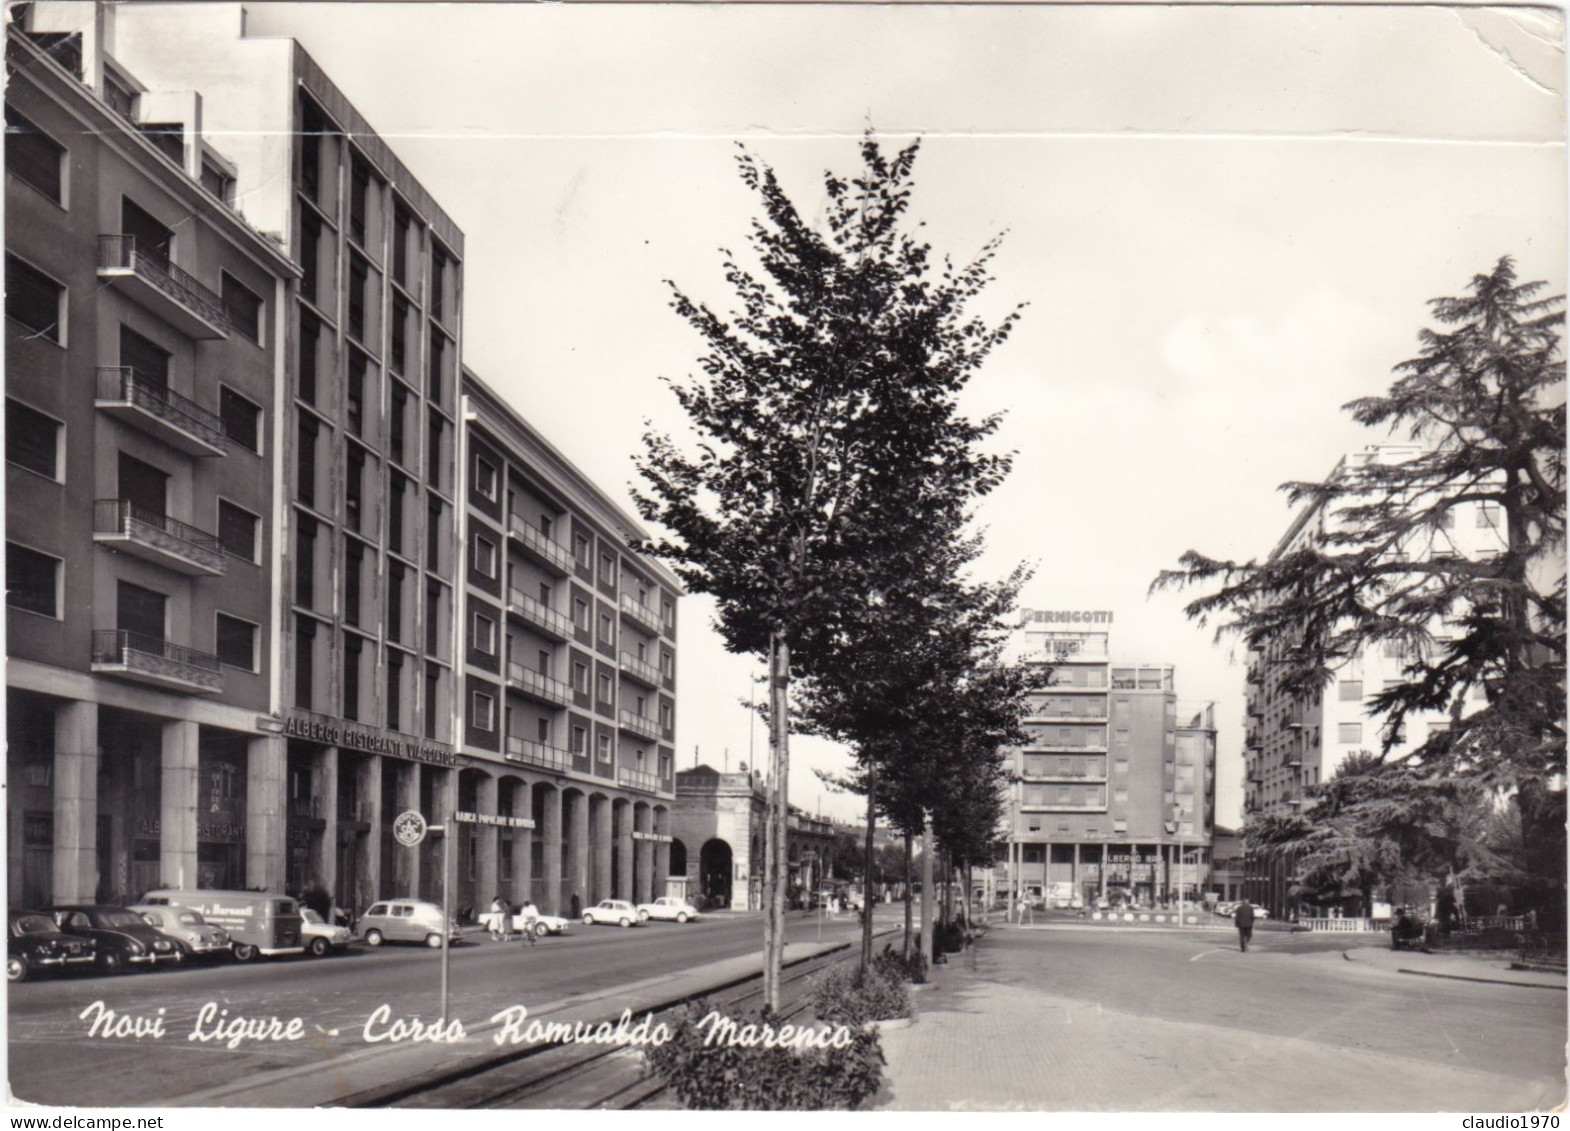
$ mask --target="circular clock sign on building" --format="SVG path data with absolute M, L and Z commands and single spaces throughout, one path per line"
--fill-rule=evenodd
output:
M 422 814 L 414 810 L 408 810 L 399 814 L 393 821 L 393 833 L 397 842 L 406 847 L 417 847 L 425 838 L 428 826 Z

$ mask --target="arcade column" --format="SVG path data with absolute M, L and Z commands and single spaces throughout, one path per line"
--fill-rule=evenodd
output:
M 85 701 L 65 701 L 55 710 L 54 727 L 53 803 L 54 807 L 52 883 L 53 900 L 64 903 L 97 901 L 97 852 L 98 704 Z
M 281 892 L 285 890 L 287 865 L 286 846 L 287 823 L 286 814 L 287 748 L 283 735 L 269 735 L 250 738 L 247 750 L 246 878 L 248 886 L 271 892 Z
M 187 721 L 173 721 L 163 724 L 160 766 L 161 771 L 160 842 L 160 882 L 180 886 L 195 886 L 197 882 L 197 810 L 199 791 L 199 724 Z

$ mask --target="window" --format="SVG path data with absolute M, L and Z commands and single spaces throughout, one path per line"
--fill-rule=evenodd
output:
M 366 295 L 368 288 L 369 271 L 366 262 L 358 256 L 351 254 L 349 272 L 347 327 L 349 335 L 358 341 L 364 342 L 366 326 Z
M 1345 702 L 1352 702 L 1361 701 L 1363 694 L 1361 680 L 1344 680 L 1339 682 L 1339 700 Z
M 309 711 L 313 704 L 314 674 L 314 650 L 315 622 L 297 613 L 295 620 L 295 707 Z
M 614 622 L 611 615 L 602 613 L 600 617 L 600 631 L 599 638 L 602 643 L 614 643 Z
M 204 160 L 202 164 L 200 182 L 204 188 L 219 201 L 232 206 L 234 202 L 234 179 L 227 172 L 211 162 Z
M 601 581 L 609 582 L 612 581 L 614 573 L 614 558 L 608 553 L 601 552 L 600 561 L 600 567 L 599 576 Z
M 389 476 L 388 527 L 387 544 L 391 551 L 400 554 L 405 554 L 404 541 L 405 505 L 407 488 L 405 478 L 393 471 Z
M 669 598 L 662 598 L 661 603 L 661 614 L 662 623 L 667 630 L 674 628 L 675 616 L 675 604 L 673 600 Z
M 5 302 L 6 316 L 28 330 L 36 337 L 64 345 L 64 286 L 30 265 L 8 254 L 6 258 L 5 283 Z
M 446 338 L 440 331 L 433 328 L 430 337 L 430 350 L 428 362 L 428 394 L 431 400 L 439 403 L 442 399 L 444 363 L 444 352 L 446 348 Z
M 572 687 L 574 691 L 583 694 L 587 694 L 589 689 L 588 682 L 588 667 L 585 663 L 575 661 L 572 666 Z
M 575 754 L 582 754 L 586 752 L 586 739 L 587 735 L 586 728 L 574 725 L 571 732 L 571 752 Z
M 407 332 L 409 317 L 409 305 L 403 298 L 394 295 L 392 306 L 392 324 L 389 347 L 390 360 L 393 371 L 401 375 L 406 372 Z
M 537 718 L 537 741 L 542 745 L 549 745 L 551 736 L 551 724 L 549 719 L 544 716 Z
M 220 414 L 226 436 L 252 452 L 260 453 L 261 415 L 260 406 L 226 386 L 220 386 Z
M 346 402 L 348 431 L 355 436 L 363 436 L 363 427 L 367 358 L 357 350 L 349 349 L 349 354 L 346 381 Z
M 221 301 L 231 326 L 247 340 L 260 344 L 261 332 L 262 298 L 225 272 L 221 277 Z
M 245 561 L 255 563 L 257 558 L 259 522 L 258 516 L 224 499 L 220 499 L 218 505 L 218 534 L 225 553 Z
M 59 580 L 61 560 L 15 543 L 8 542 L 6 556 L 6 584 L 7 602 L 10 607 L 50 617 L 59 617 Z
M 663 677 L 667 680 L 671 679 L 673 676 L 674 663 L 672 654 L 667 650 L 661 650 L 660 670 Z
M 359 625 L 361 621 L 361 607 L 364 548 L 360 543 L 352 539 L 345 539 L 344 619 L 347 623 Z
M 476 456 L 475 465 L 475 489 L 477 493 L 486 499 L 492 501 L 497 501 L 497 471 L 495 466 L 481 456 Z
M 6 170 L 56 203 L 65 205 L 65 149 L 42 132 L 34 124 L 7 105 L 5 109 L 6 130 L 4 156 Z
M 438 655 L 440 651 L 440 614 L 442 599 L 442 585 L 435 581 L 427 581 L 425 627 L 425 652 L 429 655 Z
M 302 312 L 300 317 L 298 379 L 298 396 L 309 405 L 316 402 L 320 323 L 311 315 Z
M 174 234 L 171 230 L 128 198 L 122 197 L 121 231 L 128 239 L 128 250 L 133 250 L 137 256 L 167 270 L 170 264 Z
M 472 647 L 477 651 L 486 655 L 495 655 L 495 621 L 480 613 L 476 612 L 473 617 Z
M 57 420 L 8 397 L 6 403 L 5 440 L 7 461 L 51 480 L 61 480 L 62 474 L 61 445 L 60 441 L 62 426 Z
M 436 412 L 432 411 L 428 417 L 427 483 L 433 488 L 441 489 L 441 482 L 443 435 L 443 421 Z
M 388 581 L 387 606 L 384 632 L 389 641 L 401 641 L 403 624 L 403 594 L 406 571 L 403 566 L 395 562 L 390 562 L 387 567 Z
M 611 735 L 601 732 L 597 737 L 597 753 L 598 761 L 609 763 L 612 759 L 612 744 Z
M 321 221 L 314 216 L 307 214 L 301 220 L 300 262 L 302 269 L 300 288 L 301 297 L 314 305 L 319 303 L 320 243 L 322 234 Z
M 386 653 L 385 700 L 385 725 L 387 729 L 397 731 L 401 729 L 401 695 L 404 654 L 389 648 Z
M 1499 524 L 1499 518 L 1500 508 L 1498 504 L 1489 502 L 1483 502 L 1478 505 L 1476 516 L 1476 524 L 1478 528 L 1497 528 Z
M 600 702 L 608 704 L 613 703 L 613 686 L 610 674 L 602 671 L 598 677 L 598 698 Z
M 353 445 L 349 445 L 347 450 L 344 491 L 345 501 L 345 526 L 352 531 L 360 531 L 362 522 L 365 455 L 364 451 Z
M 493 731 L 495 727 L 495 704 L 493 696 L 477 691 L 472 694 L 470 720 L 473 727 L 478 730 L 485 731 Z
M 314 552 L 316 537 L 316 522 L 308 516 L 301 516 L 298 521 L 297 548 L 295 567 L 295 603 L 304 607 L 313 606 L 315 573 Z
M 438 500 L 430 498 L 428 505 L 426 539 L 426 568 L 434 572 L 440 572 L 440 562 L 442 503 Z
M 591 546 L 588 538 L 581 534 L 574 534 L 574 558 L 578 565 L 586 569 L 591 568 Z
M 389 432 L 390 452 L 392 459 L 400 463 L 405 463 L 405 435 L 408 394 L 401 385 L 393 383 L 390 395 L 389 422 Z
M 476 535 L 475 542 L 475 569 L 485 577 L 493 579 L 497 577 L 496 554 L 496 545 L 488 539 L 482 536 Z
M 407 289 L 411 289 L 411 281 L 408 274 L 408 251 L 412 221 L 410 214 L 400 205 L 395 205 L 394 219 L 393 268 L 394 279 Z
M 1454 529 L 1456 520 L 1454 510 L 1446 510 L 1440 517 L 1440 527 L 1444 529 Z
M 1338 742 L 1345 744 L 1354 744 L 1362 741 L 1362 724 L 1358 722 L 1343 723 L 1338 724 Z
M 364 247 L 366 240 L 366 218 L 370 185 L 369 169 L 357 158 L 351 160 L 350 215 L 349 233 L 356 243 Z
M 350 634 L 344 634 L 344 651 L 342 689 L 342 709 L 343 717 L 350 720 L 358 721 L 360 717 L 360 674 L 363 649 L 363 641 L 357 636 Z
M 660 725 L 663 731 L 670 731 L 672 727 L 672 720 L 673 716 L 671 704 L 663 702 L 660 704 L 659 717 Z
M 448 258 L 439 247 L 433 247 L 432 260 L 432 293 L 430 299 L 430 308 L 433 317 L 440 321 L 444 321 L 444 310 L 446 270 Z
M 316 470 L 316 444 L 318 432 L 318 425 L 314 418 L 302 415 L 299 421 L 297 451 L 297 498 L 307 506 L 315 506 Z
M 586 600 L 575 597 L 573 603 L 573 622 L 576 628 L 586 633 L 589 629 L 589 606 Z
M 440 670 L 432 665 L 426 665 L 424 682 L 424 737 L 434 740 L 437 736 L 437 725 Z

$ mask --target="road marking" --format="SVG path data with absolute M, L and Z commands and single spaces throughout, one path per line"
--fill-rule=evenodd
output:
M 1192 957 L 1189 961 L 1193 962 L 1209 954 L 1228 952 L 1231 948 L 1213 948 Z

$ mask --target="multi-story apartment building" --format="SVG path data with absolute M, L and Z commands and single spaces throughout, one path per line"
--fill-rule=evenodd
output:
M 50 565 L 74 587 L 93 575 L 93 627 L 108 632 L 94 669 L 153 666 L 125 642 L 156 640 L 159 667 L 180 662 L 240 697 L 239 739 L 223 744 L 209 709 L 187 730 L 148 729 L 125 773 L 162 785 L 164 813 L 139 817 L 140 841 L 109 829 L 131 866 L 92 856 L 94 839 L 76 828 L 84 770 L 72 763 L 66 802 L 55 789 L 54 821 L 14 820 L 34 840 L 52 837 L 56 872 L 66 844 L 90 888 L 132 894 L 161 882 L 326 890 L 345 907 L 394 893 L 434 898 L 451 883 L 459 908 L 504 892 L 557 911 L 612 894 L 650 894 L 673 785 L 675 578 L 629 551 L 638 527 L 461 364 L 464 234 L 297 42 L 248 36 L 240 5 L 97 4 L 71 1 L 29 5 L 16 43 L 88 112 L 115 124 L 81 159 L 105 147 L 104 168 L 61 157 L 59 180 L 95 211 L 21 202 L 63 232 L 87 215 L 90 267 L 52 273 L 51 241 L 22 232 L 13 209 L 7 235 L 12 324 L 33 338 L 12 351 L 12 373 L 38 353 L 62 374 L 9 419 L 54 418 L 66 491 L 91 482 L 69 462 L 114 447 L 64 442 L 65 425 L 154 434 L 190 465 L 171 468 L 137 438 L 93 487 L 105 529 L 73 546 L 43 528 L 8 556 L 8 571 L 43 609 Z M 224 859 L 204 841 L 168 847 L 174 769 L 188 763 L 225 786 Z M 70 136 L 94 137 L 43 106 L 9 145 L 46 185 L 7 183 L 11 194 L 47 192 L 49 154 Z M 391 817 L 410 808 L 440 822 L 455 811 L 510 819 L 456 825 L 450 877 L 436 837 L 413 851 L 394 846 Z M 15 730 L 56 735 L 32 760 L 93 749 L 89 722 L 32 721 L 25 701 L 12 714 Z M 78 357 L 103 386 L 77 421 L 53 397 Z M 172 565 L 166 543 L 210 511 L 216 549 Z M 125 153 L 146 168 L 165 199 L 122 188 L 117 162 Z M 12 492 L 13 517 L 52 489 L 37 471 Z M 133 554 L 199 580 L 158 589 Z M 172 417 L 201 419 L 205 405 L 210 443 L 167 425 Z M 254 658 L 248 678 L 230 670 L 247 626 Z M 13 639 L 27 649 L 40 629 L 13 612 Z M 49 341 L 50 297 L 73 312 Z M 591 678 L 563 704 L 560 688 L 583 666 Z M 42 813 L 40 795 L 12 796 L 20 815 Z M 582 599 L 590 608 L 586 627 L 562 634 Z M 477 649 L 480 616 L 492 622 L 491 654 Z M 77 560 L 114 561 L 116 572 L 82 573 Z M 13 873 L 38 874 L 14 844 Z M 84 878 L 48 894 L 90 895 Z M 120 553 L 84 560 L 95 539 Z M 466 429 L 460 397 L 476 406 Z
M 1179 707 L 1170 665 L 1125 665 L 1113 662 L 1108 645 L 1110 630 L 1091 627 L 1111 624 L 1111 612 L 1026 612 L 1024 659 L 1038 674 L 1025 723 L 1031 741 L 1014 752 L 1006 864 L 1001 865 L 1000 890 L 1065 901 L 1116 897 L 1149 904 L 1176 898 L 1180 890 L 1197 899 L 1204 884 L 1214 815 L 1215 729 L 1211 706 Z
M 281 780 L 283 742 L 255 725 L 269 710 L 278 661 L 274 622 L 277 382 L 286 349 L 284 325 L 295 266 L 235 211 L 236 154 L 202 128 L 198 95 L 159 83 L 115 56 L 91 5 L 58 10 L 17 8 L 7 33 L 6 150 L 6 365 L 8 882 L 14 905 L 105 898 L 167 883 L 242 887 L 274 876 L 283 834 L 266 799 Z
M 1283 644 L 1270 651 L 1249 653 L 1246 678 L 1245 757 L 1245 822 L 1267 815 L 1301 812 L 1306 801 L 1305 788 L 1332 778 L 1350 754 L 1380 750 L 1384 738 L 1380 724 L 1367 713 L 1368 699 L 1401 679 L 1408 657 L 1396 643 L 1348 659 L 1323 692 L 1297 698 L 1282 691 L 1272 661 L 1280 658 Z M 1470 503 L 1453 508 L 1439 529 L 1415 537 L 1398 552 L 1416 561 L 1448 556 L 1470 558 L 1500 553 L 1507 545 L 1503 516 L 1496 504 Z M 1246 889 L 1249 896 L 1278 916 L 1292 911 L 1292 860 L 1279 857 L 1273 860 L 1249 859 Z M 1311 502 L 1302 508 L 1271 552 L 1271 560 L 1321 540 L 1337 520 L 1321 503 Z M 1424 451 L 1415 444 L 1383 443 L 1348 454 L 1333 468 L 1328 482 L 1361 464 L 1400 462 Z M 1442 711 L 1410 718 L 1392 753 L 1397 757 L 1425 742 L 1432 730 L 1448 726 L 1448 716 Z M 1472 690 L 1480 705 L 1485 693 L 1481 683 Z

